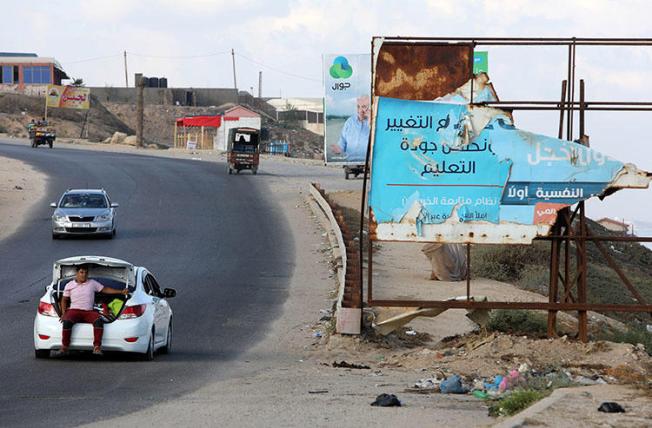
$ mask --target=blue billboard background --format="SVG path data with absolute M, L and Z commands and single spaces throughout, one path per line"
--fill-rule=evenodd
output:
M 513 126 L 510 118 L 499 111 L 491 118 L 478 135 L 469 134 L 469 123 L 474 112 L 466 105 L 402 100 L 379 97 L 377 114 L 375 118 L 375 138 L 373 146 L 370 204 L 377 223 L 400 223 L 409 210 L 417 207 L 417 232 L 425 224 L 440 224 L 450 220 L 454 213 L 458 222 L 509 222 L 526 225 L 548 222 L 558 207 L 569 205 L 602 193 L 623 167 L 622 163 L 579 144 L 519 130 Z

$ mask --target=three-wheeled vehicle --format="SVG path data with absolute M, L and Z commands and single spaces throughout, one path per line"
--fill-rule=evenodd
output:
M 251 170 L 253 174 L 257 174 L 259 162 L 259 130 L 251 128 L 233 128 L 229 130 L 227 146 L 227 169 L 229 174 L 232 174 L 235 170 L 238 174 L 242 169 L 247 169 Z
M 48 126 L 47 122 L 40 121 L 35 123 L 31 123 L 27 125 L 31 146 L 31 147 L 35 148 L 40 145 L 48 144 L 49 148 L 53 148 L 53 144 L 56 138 L 56 133 L 54 129 L 49 127 Z

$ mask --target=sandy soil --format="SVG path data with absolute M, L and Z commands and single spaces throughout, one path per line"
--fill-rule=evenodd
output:
M 16 160 L 8 158 L 0 157 L 0 239 L 5 239 L 17 230 L 20 226 L 25 213 L 33 206 L 38 203 L 45 193 L 46 176 L 28 165 Z

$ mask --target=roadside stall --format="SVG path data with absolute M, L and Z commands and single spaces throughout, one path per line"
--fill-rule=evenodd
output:
M 218 130 L 222 123 L 222 116 L 196 116 L 177 118 L 175 122 L 174 133 L 174 148 L 185 148 L 191 150 L 197 149 L 204 150 L 213 150 L 213 142 Z

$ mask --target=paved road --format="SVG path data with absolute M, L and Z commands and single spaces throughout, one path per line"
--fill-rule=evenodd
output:
M 207 382 L 229 375 L 224 367 L 264 335 L 264 325 L 277 315 L 288 291 L 286 287 L 293 272 L 294 251 L 289 235 L 289 227 L 279 207 L 267 191 L 264 171 L 258 175 L 227 175 L 223 164 L 83 150 L 32 148 L 0 141 L 0 155 L 25 161 L 48 175 L 47 196 L 26 217 L 24 226 L 0 245 L 0 426 L 67 426 L 126 413 L 193 390 Z M 50 279 L 52 262 L 57 259 L 85 253 L 120 258 L 151 268 L 163 287 L 177 288 L 177 297 L 171 301 L 175 316 L 174 350 L 170 355 L 160 355 L 152 362 L 138 362 L 121 355 L 109 355 L 100 359 L 84 356 L 35 360 L 33 355 L 32 328 L 37 302 Z M 50 203 L 69 187 L 103 187 L 120 206 L 118 233 L 114 240 L 50 240 Z

